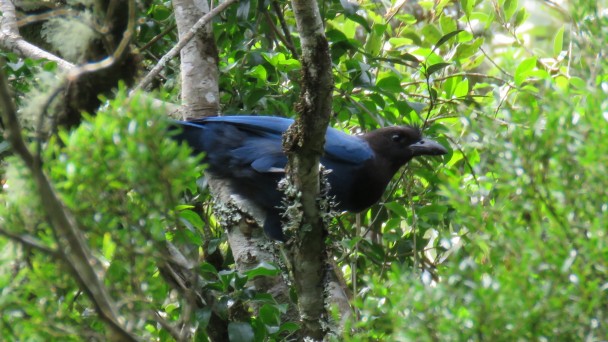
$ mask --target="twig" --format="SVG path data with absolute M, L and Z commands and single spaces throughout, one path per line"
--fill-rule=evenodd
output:
M 511 78 L 513 78 L 514 77 L 502 68 L 487 54 L 483 48 L 483 47 L 480 46 L 479 48 L 486 57 L 499 71 L 508 76 Z M 474 32 L 473 28 L 470 21 L 468 17 L 466 17 L 467 24 L 471 32 Z
M 155 43 L 163 37 L 175 29 L 178 26 L 175 24 L 170 25 L 170 26 L 154 37 L 147 43 L 138 50 L 142 51 L 146 50 L 149 48 Z
M 46 254 L 54 256 L 59 256 L 57 251 L 45 245 L 40 241 L 34 237 L 29 235 L 22 235 L 11 232 L 4 229 L 0 227 L 0 235 L 2 235 L 27 247 L 35 249 L 40 251 Z
M 100 61 L 87 64 L 73 68 L 69 72 L 66 79 L 70 82 L 77 80 L 83 73 L 96 72 L 111 66 L 118 60 L 120 60 L 124 53 L 128 52 L 128 47 L 134 32 L 136 18 L 135 5 L 134 0 L 129 0 L 129 18 L 127 27 L 119 44 L 115 51 L 108 57 Z
M 162 57 L 155 67 L 147 74 L 133 90 L 132 93 L 138 90 L 145 89 L 160 72 L 164 67 L 168 61 L 177 56 L 181 50 L 210 20 L 226 8 L 239 0 L 227 0 L 227 1 L 219 5 L 200 18 L 170 51 Z
M 294 58 L 299 59 L 299 55 L 295 47 L 295 45 L 291 37 L 291 34 L 288 27 L 283 14 L 277 0 L 271 1 L 271 5 L 276 14 L 282 29 L 284 33 L 286 47 L 290 50 Z
M 0 45 L 7 50 L 15 53 L 20 56 L 25 58 L 42 59 L 46 59 L 50 61 L 56 62 L 59 69 L 65 71 L 70 71 L 75 65 L 55 55 L 43 50 L 32 44 L 24 40 L 20 35 L 18 31 L 18 25 L 15 8 L 11 0 L 0 0 L 0 11 L 3 15 L 0 15 Z

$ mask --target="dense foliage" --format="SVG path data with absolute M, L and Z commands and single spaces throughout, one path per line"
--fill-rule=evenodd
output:
M 368 2 L 329 1 L 320 3 L 334 65 L 335 88 L 333 126 L 352 132 L 389 125 L 410 124 L 423 127 L 424 133 L 453 148 L 448 156 L 414 161 L 393 181 L 381 202 L 358 216 L 345 214 L 334 219 L 328 240 L 329 247 L 353 294 L 357 309 L 347 340 L 604 340 L 608 338 L 608 197 L 608 148 L 604 142 L 608 129 L 608 63 L 604 61 L 608 22 L 599 2 L 575 1 L 566 8 L 547 2 L 504 0 L 489 2 L 462 1 Z M 204 170 L 186 149 L 166 139 L 167 124 L 164 111 L 122 87 L 79 127 L 71 131 L 62 130 L 41 145 L 35 132 L 58 75 L 53 63 L 19 58 L 11 53 L 1 53 L 9 60 L 5 67 L 30 136 L 32 151 L 41 150 L 44 169 L 65 205 L 76 215 L 102 271 L 103 280 L 134 332 L 145 339 L 168 340 L 173 336 L 157 317 L 169 323 L 191 321 L 197 339 L 206 340 L 212 309 L 192 308 L 197 299 L 209 304 L 219 318 L 230 322 L 228 328 L 232 341 L 284 340 L 298 325 L 279 320 L 288 306 L 250 288 L 248 279 L 278 274 L 280 266 L 262 265 L 248 274 L 236 273 L 222 228 L 212 213 L 209 194 L 195 182 Z M 0 334 L 10 339 L 53 340 L 104 339 L 104 328 L 78 284 L 49 250 L 57 246 L 37 191 L 22 163 L 1 143 L 3 189 L 0 195 L 0 317 Z M 225 113 L 294 114 L 299 88 L 298 34 L 288 2 L 241 1 L 215 19 L 214 28 L 219 56 L 221 104 Z M 177 41 L 170 3 L 153 1 L 141 4 L 135 45 L 139 48 L 144 66 L 149 67 Z M 220 266 L 205 260 L 190 266 L 213 298 L 195 299 L 191 293 L 172 290 L 162 266 L 172 245 L 206 256 L 219 251 L 225 258 Z M 179 97 L 179 72 L 176 62 L 163 70 L 155 97 L 176 102 Z M 251 302 L 261 308 L 255 316 L 246 313 Z M 149 45 L 150 40 L 169 27 L 166 33 Z

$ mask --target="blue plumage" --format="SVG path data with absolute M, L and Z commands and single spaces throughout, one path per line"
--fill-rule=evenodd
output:
M 284 240 L 281 224 L 281 214 L 280 207 L 282 195 L 277 189 L 277 184 L 284 174 L 287 159 L 282 150 L 282 135 L 294 121 L 291 119 L 267 116 L 227 116 L 223 117 L 212 117 L 175 123 L 182 129 L 173 137 L 179 141 L 185 141 L 192 147 L 195 153 L 205 152 L 205 161 L 209 166 L 208 171 L 220 178 L 229 180 L 234 191 L 259 205 L 267 214 L 264 225 L 265 231 L 269 237 L 278 240 Z M 331 186 L 330 193 L 335 199 L 339 210 L 358 212 L 370 206 L 378 200 L 395 172 L 412 158 L 418 155 L 433 154 L 443 154 L 447 152 L 446 148 L 431 140 L 423 139 L 419 131 L 409 126 L 381 128 L 361 136 L 353 136 L 329 127 L 326 134 L 325 152 L 320 161 L 326 168 L 331 170 L 328 179 Z

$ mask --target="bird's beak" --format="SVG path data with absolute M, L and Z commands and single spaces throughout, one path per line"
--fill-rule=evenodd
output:
M 414 156 L 429 155 L 443 155 L 448 153 L 448 150 L 442 145 L 433 140 L 425 138 L 415 143 L 410 145 L 409 147 L 412 151 Z

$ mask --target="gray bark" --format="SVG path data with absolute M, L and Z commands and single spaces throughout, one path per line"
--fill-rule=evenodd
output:
M 298 296 L 298 305 L 302 321 L 304 337 L 319 340 L 324 338 L 327 332 L 327 318 L 325 284 L 327 280 L 328 271 L 327 254 L 324 242 L 326 227 L 322 217 L 323 211 L 319 206 L 320 183 L 319 178 L 319 163 L 325 141 L 325 135 L 331 112 L 333 81 L 328 43 L 325 37 L 323 24 L 316 1 L 312 0 L 293 0 L 292 4 L 302 45 L 301 61 L 302 65 L 302 90 L 298 107 L 299 118 L 284 139 L 284 146 L 288 154 L 288 179 L 301 194 L 302 215 L 299 219 L 295 240 L 289 245 L 289 254 L 293 268 L 294 283 Z

